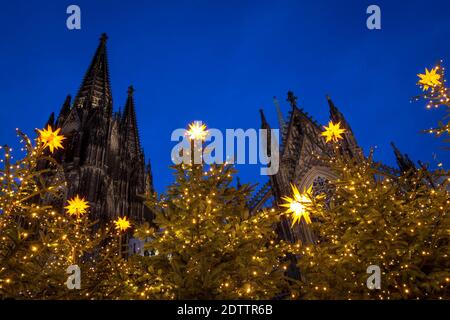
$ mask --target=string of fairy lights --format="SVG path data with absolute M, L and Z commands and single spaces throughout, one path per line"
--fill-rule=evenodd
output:
M 66 138 L 60 134 L 60 129 L 53 130 L 51 126 L 37 131 L 39 135 L 34 146 L 28 137 L 17 129 L 18 136 L 25 145 L 21 150 L 27 152 L 25 158 L 14 163 L 12 153 L 13 149 L 7 146 L 0 147 L 4 154 L 4 159 L 0 160 L 3 167 L 0 171 L 0 180 L 1 184 L 0 199 L 1 229 L 6 230 L 10 227 L 18 230 L 19 238 L 25 245 L 24 250 L 19 252 L 18 257 L 25 267 L 38 258 L 50 252 L 51 258 L 41 275 L 54 273 L 56 269 L 65 278 L 65 267 L 69 264 L 75 264 L 82 258 L 85 251 L 91 249 L 98 245 L 104 236 L 100 231 L 96 232 L 91 236 L 91 222 L 83 216 L 88 213 L 89 205 L 85 199 L 77 195 L 67 201 L 66 211 L 69 216 L 61 215 L 50 206 L 35 203 L 35 196 L 46 195 L 59 191 L 62 181 L 58 178 L 49 180 L 41 178 L 54 169 L 38 169 L 40 158 L 52 162 L 52 159 L 44 153 L 48 149 L 52 155 L 57 150 L 63 148 L 62 142 Z M 7 290 L 6 286 L 16 285 L 18 281 L 30 281 L 25 273 L 18 274 L 18 279 L 13 277 L 14 273 L 7 270 L 0 270 L 0 290 Z M 118 238 L 131 227 L 130 221 L 125 217 L 120 217 L 114 222 Z M 1 238 L 3 246 L 13 245 L 5 233 Z M 46 281 L 49 286 L 65 287 L 64 282 L 52 283 L 50 279 Z M 31 291 L 26 290 L 20 293 L 33 298 Z M 45 230 L 45 234 L 38 235 L 35 230 Z M 105 248 L 105 254 L 109 254 L 110 245 Z M 110 230 L 107 226 L 105 230 L 107 234 Z M 118 256 L 121 249 L 119 245 Z M 90 267 L 91 272 L 94 267 Z
M 427 109 L 438 108 L 444 105 L 447 109 L 447 112 L 450 113 L 450 88 L 447 88 L 445 76 L 446 69 L 442 66 L 444 61 L 440 60 L 438 64 L 429 70 L 426 68 L 423 74 L 418 73 L 419 80 L 417 84 L 424 92 L 424 93 L 413 98 L 416 101 L 423 99 L 427 101 L 426 107 Z M 431 128 L 426 132 L 440 136 L 443 134 L 450 134 L 450 126 L 448 122 L 436 128 Z

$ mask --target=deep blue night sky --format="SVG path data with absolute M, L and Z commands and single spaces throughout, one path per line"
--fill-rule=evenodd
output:
M 370 146 L 377 146 L 376 158 L 392 165 L 395 160 L 389 144 L 392 140 L 415 161 L 421 159 L 434 165 L 441 160 L 448 168 L 449 152 L 442 149 L 443 143 L 419 131 L 434 125 L 443 115 L 442 111 L 427 111 L 424 103 L 410 103 L 410 97 L 418 93 L 416 74 L 442 58 L 450 64 L 450 24 L 448 20 L 449 1 L 264 1 L 55 1 L 3 1 L 0 10 L 0 92 L 1 110 L 0 143 L 16 144 L 15 127 L 32 134 L 34 128 L 43 126 L 52 111 L 58 111 L 67 94 L 75 95 L 96 48 L 101 32 L 107 32 L 110 71 L 115 110 L 124 105 L 128 85 L 133 84 L 141 139 L 147 157 L 151 158 L 156 188 L 161 192 L 172 180 L 170 168 L 171 132 L 194 120 L 202 120 L 213 128 L 260 128 L 258 109 L 263 106 L 270 124 L 276 128 L 277 120 L 271 96 L 278 96 L 285 114 L 290 109 L 285 100 L 286 92 L 291 88 L 299 98 L 299 104 L 322 124 L 328 121 L 328 108 L 324 95 L 329 94 L 350 123 L 358 141 L 367 152 Z M 366 28 L 366 7 L 371 4 L 380 5 L 382 12 L 382 31 L 371 31 Z M 82 14 L 82 29 L 71 31 L 66 28 L 66 7 L 71 4 L 80 5 Z M 242 182 L 263 182 L 266 178 L 259 176 L 259 165 L 239 166 Z

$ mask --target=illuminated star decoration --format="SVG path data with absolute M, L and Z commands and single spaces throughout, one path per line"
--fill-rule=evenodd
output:
M 88 203 L 84 198 L 80 198 L 77 194 L 75 197 L 69 200 L 68 199 L 68 204 L 65 208 L 69 214 L 70 215 L 74 215 L 78 218 L 82 215 L 86 213 L 89 207 Z
M 292 189 L 293 193 L 293 198 L 286 196 L 281 198 L 286 202 L 280 205 L 289 209 L 284 212 L 287 213 L 292 213 L 293 222 L 292 227 L 296 222 L 300 222 L 301 218 L 303 217 L 306 223 L 310 225 L 311 221 L 307 206 L 311 204 L 312 190 L 312 186 L 306 190 L 301 194 L 295 185 L 291 184 Z
M 438 67 L 434 67 L 430 72 L 426 67 L 425 70 L 425 74 L 420 74 L 416 75 L 421 79 L 417 82 L 419 86 L 423 86 L 423 91 L 427 91 L 430 87 L 433 88 L 442 84 L 440 80 L 441 76 L 441 75 L 437 73 Z
M 331 120 L 328 125 L 328 128 L 327 126 L 323 126 L 325 130 L 321 134 L 322 137 L 323 135 L 326 139 L 326 143 L 332 141 L 336 142 L 339 140 L 343 139 L 342 134 L 346 131 L 345 129 L 340 127 L 340 121 L 336 124 L 334 124 Z
M 194 122 L 190 124 L 189 125 L 189 130 L 185 131 L 188 136 L 190 140 L 205 140 L 206 136 L 207 136 L 208 132 L 206 129 L 206 125 L 201 123 L 202 122 Z
M 39 133 L 39 141 L 44 144 L 44 148 L 49 148 L 51 153 L 53 153 L 55 149 L 59 149 L 59 148 L 63 149 L 61 142 L 66 138 L 62 135 L 58 135 L 61 129 L 59 128 L 54 131 L 50 125 L 48 125 L 47 129 L 39 130 L 38 128 L 37 130 Z
M 131 227 L 130 221 L 126 219 L 128 218 L 125 216 L 124 218 L 120 217 L 113 223 L 115 223 L 115 227 L 118 231 L 123 232 L 121 231 L 126 231 L 127 229 Z

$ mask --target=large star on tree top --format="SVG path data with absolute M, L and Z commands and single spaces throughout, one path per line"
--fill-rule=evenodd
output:
M 437 73 L 438 67 L 434 67 L 433 69 L 429 70 L 425 67 L 425 74 L 419 74 L 417 75 L 420 79 L 417 84 L 423 86 L 423 90 L 426 91 L 431 87 L 432 88 L 436 86 L 438 86 L 442 84 L 440 80 L 441 76 L 441 75 Z
M 324 129 L 324 130 L 321 134 L 322 137 L 323 135 L 326 139 L 326 143 L 331 141 L 336 142 L 339 140 L 343 139 L 342 134 L 346 132 L 346 130 L 340 126 L 340 121 L 336 124 L 334 124 L 331 120 L 328 125 L 328 127 L 323 125 Z

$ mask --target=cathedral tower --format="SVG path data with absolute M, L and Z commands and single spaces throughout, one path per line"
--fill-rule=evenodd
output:
M 49 123 L 60 128 L 63 135 L 67 138 L 64 142 L 64 149 L 59 151 L 55 156 L 63 166 L 67 185 L 64 199 L 60 199 L 60 206 L 64 204 L 67 199 L 77 195 L 84 197 L 89 201 L 90 209 L 90 217 L 103 223 L 124 215 L 128 216 L 132 221 L 139 222 L 150 219 L 150 213 L 143 204 L 143 197 L 145 193 L 153 192 L 153 187 L 150 167 L 145 165 L 144 153 L 140 145 L 134 101 L 134 88 L 129 86 L 123 114 L 113 112 L 113 104 L 109 73 L 106 45 L 107 37 L 104 33 L 100 38 L 100 42 L 76 96 L 72 104 L 70 95 L 65 99 L 57 119 L 50 117 Z

